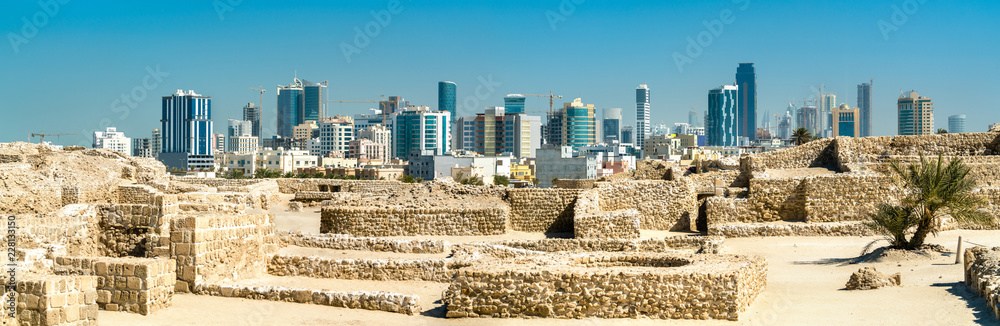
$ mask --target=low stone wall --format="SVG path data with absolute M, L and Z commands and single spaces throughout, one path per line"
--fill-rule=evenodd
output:
M 494 235 L 506 233 L 509 228 L 509 209 L 505 206 L 481 208 L 450 208 L 446 207 L 426 208 L 387 208 L 326 206 L 321 209 L 320 233 L 328 233 L 349 234 L 355 236 L 370 236 L 375 237 L 421 235 Z
M 446 253 L 451 245 L 445 240 L 408 240 L 371 237 L 353 237 L 341 234 L 308 234 L 296 232 L 279 232 L 277 236 L 280 243 L 284 246 L 292 245 L 301 247 L 320 248 L 338 250 L 349 250 L 406 253 Z
M 501 260 L 479 263 L 458 271 L 443 298 L 448 310 L 447 317 L 490 317 L 513 318 L 537 317 L 558 318 L 636 318 L 640 316 L 667 319 L 719 319 L 738 320 L 740 315 L 764 289 L 766 281 L 766 262 L 763 258 L 748 256 L 614 253 L 566 255 L 552 254 L 531 256 L 512 263 Z
M 966 249 L 964 256 L 965 284 L 986 301 L 987 305 L 996 317 L 1000 320 L 1000 247 L 989 248 L 983 247 L 975 247 Z
M 243 286 L 206 283 L 198 285 L 194 290 L 196 294 L 256 300 L 264 300 L 313 304 L 354 309 L 361 309 L 382 311 L 413 315 L 422 311 L 419 302 L 419 296 L 385 292 L 357 292 L 325 291 L 265 286 Z
M 101 309 L 112 311 L 122 311 L 147 315 L 153 312 L 170 306 L 176 280 L 175 268 L 176 264 L 174 260 L 160 259 L 125 258 L 87 257 L 55 257 L 56 272 L 77 275 L 89 275 L 96 276 L 97 303 Z
M 615 211 L 625 209 L 634 209 L 639 212 L 640 220 L 640 228 L 654 230 L 688 230 L 692 219 L 696 217 L 698 208 L 697 196 L 690 180 L 682 180 L 675 181 L 659 181 L 651 180 L 619 182 L 606 182 L 598 183 L 597 190 L 599 194 L 598 204 L 601 211 Z
M 328 192 L 310 191 L 296 192 L 293 201 L 309 204 L 333 199 L 338 197 L 339 193 Z
M 282 178 L 280 179 L 274 179 L 278 186 L 280 192 L 286 194 L 294 194 L 299 192 L 308 191 L 347 192 L 379 194 L 388 194 L 393 192 L 402 188 L 407 188 L 411 185 L 394 180 L 350 180 L 328 179 L 306 178 Z
M 180 215 L 171 222 L 170 245 L 171 258 L 176 259 L 177 292 L 188 292 L 199 283 L 255 277 L 266 274 L 268 261 L 277 250 L 277 244 L 274 232 L 273 215 L 267 214 L 241 214 L 237 215 Z
M 574 189 L 547 189 L 521 188 L 519 189 L 511 189 L 508 194 L 508 199 L 511 209 L 510 219 L 512 229 L 517 231 L 532 232 L 573 232 L 573 216 L 574 206 L 577 196 L 584 190 Z
M 61 276 L 47 275 L 45 276 L 32 276 L 16 281 L 17 297 L 16 317 L 19 325 L 97 325 L 98 306 L 96 302 L 97 296 L 94 276 Z
M 834 138 L 826 138 L 818 140 L 814 140 L 799 146 L 768 152 L 756 154 L 752 154 L 741 160 L 741 170 L 746 174 L 762 171 L 769 169 L 789 169 L 828 166 L 837 166 L 837 155 L 834 143 Z
M 599 189 L 593 189 L 584 192 L 579 195 L 575 206 L 573 223 L 574 227 L 574 237 L 584 239 L 634 239 L 639 238 L 640 217 L 638 209 L 623 209 L 611 211 L 603 211 L 599 205 Z
M 303 276 L 317 278 L 384 281 L 419 281 L 446 282 L 451 279 L 453 272 L 449 270 L 447 261 L 443 259 L 401 260 L 369 259 L 333 259 L 313 257 L 286 255 L 275 255 L 270 261 L 268 268 L 268 273 L 278 276 Z
M 584 190 L 594 188 L 596 181 L 595 179 L 559 179 L 554 182 L 553 186 L 557 188 L 564 189 L 579 189 Z
M 804 180 L 806 222 L 825 222 L 858 221 L 869 220 L 869 213 L 876 211 L 877 204 L 885 202 L 892 203 L 898 203 L 902 190 L 896 186 L 890 177 L 873 173 L 849 173 L 811 177 Z
M 662 239 L 560 239 L 514 240 L 492 242 L 488 244 L 505 246 L 513 248 L 545 252 L 557 252 L 561 251 L 580 252 L 593 252 L 597 251 L 610 252 L 663 252 L 669 250 L 675 250 L 696 249 L 704 253 L 717 253 L 725 238 L 717 236 L 675 236 Z
M 877 234 L 861 222 L 806 223 L 804 222 L 796 222 L 794 223 L 768 223 L 708 225 L 708 235 L 723 236 L 728 238 L 745 237 L 801 236 L 872 236 Z

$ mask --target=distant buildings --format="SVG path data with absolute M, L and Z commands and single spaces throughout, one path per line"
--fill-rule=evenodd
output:
M 293 128 L 307 121 L 318 122 L 322 116 L 325 102 L 325 95 L 327 84 L 327 80 L 320 83 L 315 83 L 295 78 L 291 84 L 285 86 L 279 85 L 277 91 L 277 135 L 284 137 L 293 137 Z
M 603 134 L 602 143 L 610 144 L 621 141 L 621 132 L 622 108 L 609 108 L 604 110 L 602 124 L 602 132 Z
M 858 85 L 857 106 L 860 111 L 859 123 L 860 125 L 861 137 L 867 137 L 872 136 L 872 89 L 873 79 L 868 83 L 863 83 Z
M 331 152 L 333 157 L 345 157 L 349 154 L 350 142 L 355 139 L 354 120 L 349 116 L 338 116 L 340 115 L 325 119 L 319 123 L 319 129 L 320 156 L 330 156 Z
M 132 139 L 125 136 L 124 132 L 118 132 L 115 127 L 107 127 L 105 131 L 95 131 L 93 135 L 93 148 L 99 148 L 108 149 L 126 155 L 132 155 Z
M 243 118 L 242 120 L 251 122 L 251 136 L 257 137 L 259 142 L 261 135 L 261 118 L 262 108 L 257 106 L 253 103 L 248 103 L 243 109 Z
M 157 128 L 152 130 L 150 141 L 150 145 L 152 153 L 152 157 L 158 159 L 160 153 L 162 148 L 162 141 L 161 130 Z
M 227 137 L 227 152 L 242 153 L 248 153 L 257 150 L 259 143 L 259 138 L 253 135 L 253 121 L 230 119 Z
M 642 84 L 636 88 L 636 119 L 635 138 L 634 142 L 637 148 L 642 148 L 645 139 L 650 136 L 650 91 L 646 84 Z
M 553 112 L 547 114 L 547 122 L 545 126 L 546 130 L 544 133 L 545 135 L 546 144 L 554 146 L 559 146 L 563 145 L 563 138 L 564 112 L 561 110 Z
M 504 99 L 504 107 L 506 113 L 515 114 L 520 114 L 524 113 L 525 103 L 525 96 L 521 94 L 508 94 Z
M 306 121 L 293 127 L 293 133 L 292 138 L 302 141 L 314 138 L 319 137 L 320 132 L 320 128 L 317 121 Z
M 457 98 L 456 100 L 457 87 L 456 83 L 448 81 L 442 81 L 438 83 L 438 111 L 446 111 L 451 113 L 453 117 L 457 116 Z
M 949 125 L 948 132 L 951 133 L 966 133 L 966 115 L 961 114 L 959 115 L 955 115 L 949 116 L 948 121 L 948 127 Z
M 389 96 L 388 100 L 380 102 L 379 107 L 380 114 L 386 115 L 390 115 L 403 109 L 409 107 L 409 102 L 404 100 L 401 96 Z
M 779 119 L 777 129 L 777 137 L 780 139 L 789 139 L 791 134 L 792 124 L 792 117 L 790 113 L 786 112 L 783 116 L 779 116 Z
M 833 126 L 833 136 L 860 137 L 861 132 L 859 120 L 860 116 L 860 108 L 852 108 L 847 104 L 845 103 L 832 110 L 832 115 L 835 120 Z
M 798 109 L 796 120 L 796 124 L 798 128 L 805 128 L 811 135 L 818 136 L 821 131 L 819 124 L 819 111 L 817 107 L 813 106 L 804 106 Z
M 690 112 L 689 110 L 688 119 L 688 124 L 694 127 L 699 127 L 698 114 L 693 107 L 692 108 Z
M 215 145 L 212 141 L 214 127 L 211 111 L 211 97 L 203 96 L 192 91 L 186 93 L 178 89 L 174 95 L 162 97 L 162 116 L 161 120 L 162 142 L 162 147 L 159 159 L 168 167 L 192 170 L 214 168 L 214 149 Z
M 422 106 L 418 107 L 409 107 L 392 114 L 390 121 L 393 141 L 391 145 L 393 158 L 407 158 L 412 153 L 420 153 L 429 152 L 435 155 L 442 155 L 450 151 L 450 139 L 451 113 L 446 111 L 431 111 L 429 107 Z
M 385 144 L 378 143 L 368 139 L 356 139 L 349 142 L 349 149 L 346 157 L 348 158 L 360 160 L 378 160 L 383 162 L 387 161 L 388 153 L 388 146 Z
M 559 146 L 561 147 L 542 148 L 537 151 L 535 176 L 538 180 L 538 186 L 545 188 L 552 186 L 553 179 L 596 179 L 597 175 L 597 160 L 593 157 L 581 156 L 573 157 L 573 148 L 569 146 Z
M 621 135 L 621 144 L 633 144 L 634 142 L 634 128 L 631 126 L 626 126 L 622 128 Z
M 737 128 L 739 137 L 746 137 L 751 141 L 755 141 L 757 125 L 756 121 L 757 107 L 756 73 L 752 63 L 740 63 L 737 69 L 736 78 L 739 94 L 737 102 L 738 106 L 737 112 L 738 122 Z
M 225 134 L 221 133 L 213 133 L 212 135 L 213 149 L 215 154 L 220 154 L 226 152 L 226 138 Z
M 484 113 L 478 113 L 476 117 L 461 117 L 455 125 L 463 130 L 456 131 L 455 136 L 462 138 L 455 142 L 462 145 L 462 150 L 473 152 L 489 157 L 502 156 L 513 156 L 519 158 L 534 157 L 536 148 L 541 147 L 541 119 L 536 116 L 531 116 L 521 113 L 507 113 L 504 107 L 485 108 Z
M 741 123 L 738 121 L 739 111 L 739 87 L 730 85 L 725 85 L 709 91 L 708 98 L 708 113 L 705 123 L 706 146 L 739 146 L 739 140 L 741 133 L 739 129 Z
M 837 96 L 834 94 L 822 94 L 820 106 L 820 115 L 818 118 L 820 122 L 820 129 L 824 131 L 830 129 L 832 130 L 835 118 L 832 112 L 837 106 Z M 825 136 L 824 134 L 819 136 Z
M 562 133 L 563 145 L 570 146 L 575 149 L 585 146 L 595 145 L 597 141 L 596 136 L 596 123 L 595 108 L 593 104 L 583 104 L 581 98 L 577 98 L 570 102 L 564 103 L 563 111 L 563 124 Z
M 382 125 L 378 125 L 368 126 L 362 129 L 358 129 L 356 124 L 356 139 L 367 139 L 371 140 L 376 143 L 386 145 L 387 150 L 392 141 L 391 136 L 391 131 Z
M 137 138 L 132 140 L 132 156 L 136 157 L 149 158 L 153 158 L 150 138 Z
M 914 91 L 910 91 L 909 93 L 901 94 L 897 101 L 898 115 L 898 135 L 929 135 L 933 133 L 933 104 L 930 98 L 920 96 L 918 92 Z

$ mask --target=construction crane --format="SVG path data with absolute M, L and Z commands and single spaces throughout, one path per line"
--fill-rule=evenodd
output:
M 385 100 L 385 95 L 381 95 L 382 100 L 376 101 L 372 101 L 344 100 L 328 100 L 325 102 L 346 103 L 377 103 L 381 104 L 389 102 Z M 386 124 L 386 120 L 387 116 L 383 111 L 382 115 L 383 121 L 383 126 L 387 125 Z
M 263 89 L 263 86 L 258 86 L 261 88 L 252 88 L 252 87 L 249 89 L 259 91 L 260 95 L 260 100 L 259 105 L 262 109 L 262 101 L 263 95 L 266 91 L 267 90 Z
M 551 90 L 549 95 L 528 94 L 521 94 L 525 96 L 544 97 L 548 97 L 550 101 L 550 109 L 549 111 L 550 115 L 553 111 L 554 107 L 554 98 L 563 98 L 563 96 L 559 95 L 553 95 L 552 91 Z
M 53 136 L 72 135 L 76 135 L 79 133 L 33 133 L 32 132 L 31 137 L 39 137 L 40 139 L 40 143 L 44 143 L 44 138 L 47 136 Z

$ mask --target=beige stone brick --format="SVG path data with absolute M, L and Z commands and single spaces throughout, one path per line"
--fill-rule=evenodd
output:
M 66 306 L 67 302 L 67 294 L 52 294 L 47 296 L 48 306 L 52 308 L 60 308 Z
M 94 265 L 95 274 L 99 276 L 108 275 L 108 263 L 106 262 L 102 262 L 98 261 L 100 262 L 95 262 Z
M 65 309 L 62 309 L 63 316 L 63 320 L 66 322 L 74 322 L 78 320 L 80 316 L 80 310 L 78 306 L 72 306 Z
M 96 292 L 96 302 L 100 304 L 106 304 L 111 302 L 112 296 L 112 292 L 108 290 L 99 290 L 97 291 Z

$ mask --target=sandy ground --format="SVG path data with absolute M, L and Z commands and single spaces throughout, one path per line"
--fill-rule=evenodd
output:
M 175 294 L 170 308 L 146 316 L 117 312 L 99 311 L 99 320 L 102 325 L 412 325 L 545 325 L 896 325 L 1000 325 L 981 299 L 964 286 L 962 264 L 955 264 L 954 253 L 938 253 L 928 256 L 897 257 L 876 262 L 851 264 L 850 260 L 858 256 L 865 245 L 878 237 L 779 237 L 726 239 L 723 253 L 760 255 L 769 259 L 768 286 L 737 322 L 709 320 L 592 319 L 578 320 L 543 319 L 444 319 L 444 306 L 439 301 L 448 284 L 429 282 L 384 282 L 320 279 L 301 277 L 268 277 L 240 282 L 247 284 L 267 284 L 312 289 L 386 291 L 420 295 L 424 313 L 414 316 L 375 311 L 347 309 L 315 305 L 202 296 L 189 294 Z M 844 286 L 852 273 L 865 266 L 871 266 L 886 274 L 902 272 L 902 286 L 868 291 L 844 291 Z M 989 246 L 1000 246 L 1000 231 L 947 231 L 929 240 L 954 251 L 960 234 L 967 241 Z M 329 257 L 356 258 L 437 258 L 441 255 L 407 255 L 290 247 L 281 252 Z M 281 214 L 276 207 L 278 229 L 308 231 L 318 227 L 318 214 L 309 211 Z M 540 234 L 512 232 L 506 235 L 494 237 L 432 237 L 457 242 L 544 237 Z M 643 237 L 660 237 L 678 234 L 673 232 L 643 231 Z

